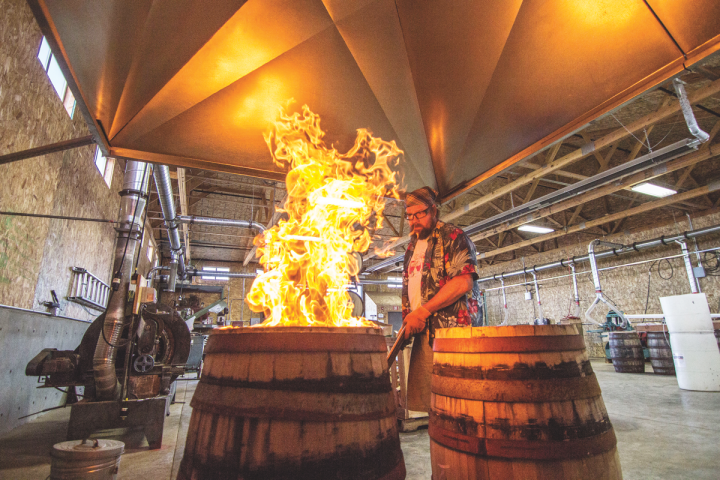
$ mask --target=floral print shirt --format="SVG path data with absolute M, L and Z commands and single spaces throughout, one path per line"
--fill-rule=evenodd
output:
M 479 279 L 479 269 L 477 263 L 475 246 L 461 229 L 453 225 L 439 221 L 429 238 L 423 266 L 421 285 L 422 305 L 433 298 L 450 279 L 460 274 L 471 274 L 474 280 Z M 479 310 L 480 291 L 478 284 L 474 281 L 473 289 L 452 304 L 437 311 L 430 317 L 431 339 L 435 328 L 447 328 L 451 327 L 480 325 Z M 409 245 L 404 258 L 402 300 L 403 318 L 411 312 L 408 291 L 408 268 L 414 252 L 418 237 L 414 236 Z

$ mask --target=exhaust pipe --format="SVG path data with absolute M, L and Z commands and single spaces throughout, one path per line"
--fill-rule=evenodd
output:
M 176 274 L 171 272 L 170 276 L 175 280 L 175 275 L 179 276 L 182 280 L 185 276 L 185 261 L 178 229 L 179 225 L 176 213 L 171 182 L 170 174 L 168 166 L 163 165 L 159 165 L 155 167 L 153 174 L 161 208 L 170 243 L 171 255 L 173 259 L 171 262 L 171 270 L 176 270 Z M 167 291 L 175 292 L 175 283 L 173 280 L 172 285 L 168 285 Z
M 114 265 L 113 290 L 106 312 L 102 331 L 97 343 L 93 359 L 93 373 L 95 382 L 96 396 L 98 400 L 118 400 L 121 392 L 115 369 L 115 362 L 118 341 L 125 322 L 125 312 L 129 283 L 144 217 L 150 173 L 150 166 L 142 162 L 128 160 L 123 184 L 118 225 L 116 226 L 117 236 Z

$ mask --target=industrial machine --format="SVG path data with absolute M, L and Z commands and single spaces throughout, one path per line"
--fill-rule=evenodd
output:
M 111 286 L 105 312 L 96 318 L 86 331 L 78 347 L 74 351 L 43 350 L 26 366 L 26 376 L 38 376 L 43 388 L 67 388 L 71 412 L 68 428 L 68 440 L 85 439 L 97 430 L 124 428 L 143 428 L 151 449 L 161 448 L 164 421 L 174 392 L 174 380 L 183 372 L 190 352 L 191 336 L 187 325 L 175 309 L 158 306 L 156 290 L 147 286 L 147 281 L 134 270 L 143 232 L 144 214 L 150 177 L 154 175 L 164 213 L 170 211 L 172 195 L 169 189 L 169 173 L 167 167 L 159 166 L 154 169 L 146 163 L 127 160 L 121 197 Z M 170 276 L 173 284 L 178 269 L 185 275 L 179 239 L 172 251 Z M 179 236 L 173 210 L 166 225 L 174 240 Z M 83 387 L 82 395 L 76 395 L 76 387 Z
M 43 388 L 68 388 L 68 403 L 73 403 L 68 434 L 69 440 L 86 438 L 97 429 L 143 426 L 151 448 L 159 448 L 161 444 L 163 423 L 174 391 L 174 380 L 184 372 L 191 348 L 191 335 L 185 322 L 177 312 L 163 311 L 154 303 L 140 303 L 137 314 L 132 314 L 116 343 L 115 371 L 121 387 L 118 401 L 101 401 L 96 392 L 94 365 L 95 352 L 98 342 L 110 342 L 105 336 L 103 329 L 105 314 L 100 315 L 87 329 L 79 346 L 73 351 L 59 351 L 53 348 L 44 349 L 27 364 L 26 375 L 39 377 Z M 76 387 L 83 387 L 82 401 L 76 403 Z
M 625 321 L 621 315 L 610 309 L 605 318 L 605 322 L 597 329 L 588 330 L 588 333 L 600 333 L 603 339 L 606 361 L 611 362 L 610 345 L 608 341 L 608 333 L 614 331 L 633 331 L 634 329 L 632 325 L 629 321 Z M 646 341 L 647 332 L 639 332 L 639 336 L 642 344 L 644 357 L 646 361 L 649 359 L 649 350 Z

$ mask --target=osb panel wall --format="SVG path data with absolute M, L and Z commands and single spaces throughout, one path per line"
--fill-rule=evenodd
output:
M 59 297 L 68 296 L 72 277 L 71 267 L 75 266 L 84 268 L 105 282 L 109 284 L 112 275 L 113 251 L 116 239 L 116 235 L 112 224 L 59 220 L 54 219 L 50 222 L 35 293 L 34 309 L 40 308 L 40 302 L 50 298 L 50 290 L 55 290 Z M 82 151 L 67 151 L 64 156 L 60 172 L 53 206 L 52 215 L 114 219 L 117 215 L 120 197 L 116 194 L 122 187 L 122 169 L 119 164 L 110 189 L 94 166 L 91 149 L 88 155 L 81 155 Z M 89 319 L 100 314 L 94 310 L 88 310 L 72 302 L 63 303 L 63 314 L 74 318 Z
M 600 275 L 603 292 L 626 314 L 645 314 L 649 278 L 650 290 L 646 313 L 662 314 L 659 297 L 691 293 L 682 258 L 673 258 L 669 262 L 645 263 L 604 271 Z M 555 322 L 571 313 L 572 281 L 570 276 L 554 279 L 550 278 L 569 274 L 569 269 L 558 268 L 537 273 L 540 289 L 540 296 L 544 315 Z M 525 279 L 522 275 L 505 279 L 506 286 L 517 285 L 527 281 L 527 286 L 506 288 L 510 323 L 528 323 L 538 316 L 534 293 L 532 302 L 524 299 L 525 289 L 533 290 L 532 275 L 528 274 Z M 641 262 L 680 253 L 680 247 L 675 244 L 611 258 L 599 259 L 598 268 Z M 679 216 L 676 224 L 652 229 L 639 233 L 614 235 L 604 239 L 616 243 L 627 244 L 658 238 L 662 235 L 673 236 L 689 229 L 687 221 L 681 221 Z M 595 290 L 590 274 L 589 261 L 576 265 L 582 320 L 586 328 L 594 328 L 584 317 L 584 313 L 595 298 Z M 526 268 L 586 254 L 588 245 L 592 237 L 588 237 L 588 242 L 524 258 Z M 480 288 L 485 289 L 489 325 L 498 325 L 503 319 L 502 296 L 497 280 L 482 283 Z M 700 280 L 701 289 L 708 295 L 711 312 L 718 312 L 720 307 L 719 277 L 708 276 Z M 481 277 L 523 269 L 522 259 L 482 268 Z M 694 229 L 720 224 L 720 213 L 693 219 Z M 708 235 L 697 240 L 701 250 L 720 246 L 720 235 Z M 588 347 L 594 356 L 600 356 L 601 352 L 597 344 L 597 336 L 585 336 Z M 594 319 L 602 321 L 609 308 L 599 306 L 593 313 Z M 692 250 L 695 246 L 689 241 L 688 246 Z M 607 248 L 600 246 L 596 250 L 601 251 Z M 647 274 L 652 264 L 652 273 Z M 693 255 L 693 265 L 697 261 Z
M 60 298 L 68 294 L 71 266 L 83 266 L 105 281 L 109 281 L 115 234 L 111 226 L 106 224 L 4 216 L 0 220 L 0 303 L 30 309 L 39 307 L 39 302 L 50 298 L 50 290 L 54 289 Z M 36 57 L 42 35 L 26 3 L 21 0 L 0 0 L 2 15 L 0 26 L 0 155 L 87 135 L 88 131 L 79 113 L 71 120 Z M 4 185 L 0 192 L 0 209 L 7 211 L 115 219 L 120 201 L 117 195 L 123 168 L 117 164 L 112 189 L 108 188 L 93 163 L 94 147 L 89 146 L 0 166 Z M 94 317 L 73 304 L 64 307 L 63 315 L 85 318 Z

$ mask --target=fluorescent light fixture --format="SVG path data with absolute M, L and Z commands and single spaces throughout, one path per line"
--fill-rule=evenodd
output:
M 547 227 L 538 226 L 534 225 L 523 225 L 519 227 L 518 226 L 518 230 L 536 233 L 549 233 L 554 231 L 555 230 Z
M 284 238 L 290 240 L 311 241 L 321 241 L 321 238 L 317 237 L 310 236 L 296 235 L 289 235 Z
M 364 203 L 357 201 L 347 200 L 331 197 L 319 197 L 316 202 L 317 204 L 330 205 L 341 207 L 350 208 L 364 208 Z
M 664 197 L 676 194 L 677 191 L 650 183 L 645 182 L 634 186 L 630 189 L 633 191 L 656 197 Z
M 397 282 L 393 284 L 387 284 L 388 288 L 402 288 L 402 277 L 394 277 L 388 276 L 385 280 L 392 282 Z

